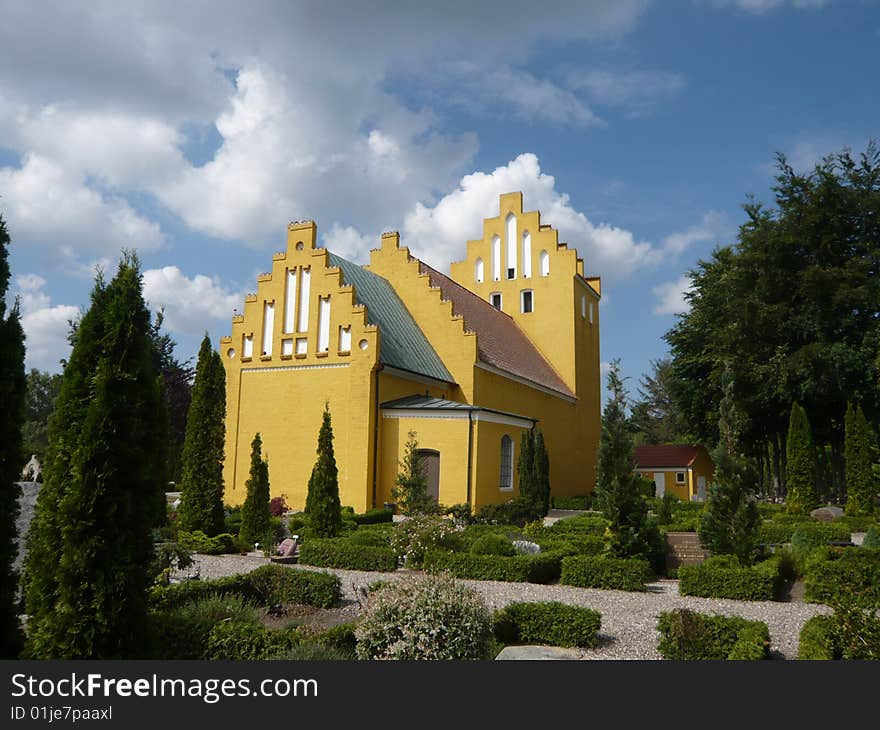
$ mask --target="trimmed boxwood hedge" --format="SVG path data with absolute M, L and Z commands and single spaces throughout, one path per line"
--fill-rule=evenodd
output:
M 880 608 L 880 549 L 860 547 L 856 548 L 838 548 L 829 547 L 813 551 L 808 559 L 804 583 L 806 601 L 836 606 L 843 602 L 855 602 L 865 607 L 872 608 Z
M 589 588 L 611 589 L 629 591 L 645 591 L 645 581 L 650 580 L 652 573 L 649 564 L 642 559 L 632 558 L 618 558 L 599 556 L 570 556 L 562 559 L 560 583 Z
M 359 525 L 371 524 L 392 523 L 394 511 L 389 509 L 381 508 L 369 510 L 362 514 L 354 514 L 354 521 Z
M 565 555 L 599 555 L 603 553 L 607 546 L 606 538 L 595 535 L 566 534 L 556 535 L 551 535 L 535 538 L 535 540 L 545 552 L 553 551 Z
M 835 621 L 833 616 L 821 615 L 810 618 L 802 627 L 799 638 L 798 660 L 833 660 L 840 657 L 836 656 L 834 639 Z
M 194 580 L 168 586 L 154 586 L 150 592 L 150 602 L 153 609 L 165 610 L 212 595 L 240 595 L 263 605 L 279 602 L 311 605 L 328 609 L 338 603 L 341 595 L 340 580 L 330 573 L 298 570 L 278 565 L 265 565 L 249 573 L 231 576 L 216 580 Z
M 600 514 L 587 514 L 561 519 L 550 525 L 544 525 L 542 520 L 538 520 L 527 524 L 523 530 L 524 534 L 532 538 L 536 538 L 548 536 L 577 535 L 591 535 L 604 536 L 610 522 Z
M 517 555 L 510 557 L 441 551 L 429 551 L 425 556 L 423 567 L 428 572 L 435 573 L 447 571 L 457 578 L 514 582 L 551 583 L 560 577 L 560 555 L 555 553 L 541 553 L 534 555 Z
M 503 643 L 532 643 L 566 647 L 594 647 L 597 640 L 596 634 L 601 626 L 601 614 L 597 611 L 587 608 L 568 605 L 558 602 L 523 602 L 511 603 L 494 614 L 493 621 L 496 639 Z
M 841 542 L 849 543 L 851 539 L 851 532 L 848 525 L 839 523 L 816 523 L 806 523 L 797 525 L 791 536 L 792 549 L 798 553 L 804 553 L 818 546 Z
M 384 547 L 370 545 L 354 544 L 347 538 L 316 539 L 311 537 L 300 547 L 299 564 L 355 570 L 393 572 L 398 568 L 398 560 L 394 551 L 390 546 Z
M 757 660 L 769 658 L 770 637 L 767 625 L 763 622 L 746 620 L 740 617 L 715 616 L 703 614 L 684 609 L 678 609 L 671 612 L 662 612 L 659 618 L 657 628 L 661 637 L 657 648 L 664 658 L 674 660 Z
M 683 595 L 740 600 L 755 600 L 772 601 L 777 595 L 782 582 L 781 561 L 775 557 L 751 567 L 740 567 L 735 558 L 729 561 L 728 556 L 719 556 L 708 559 L 701 564 L 680 566 L 678 570 L 679 584 L 679 593 Z

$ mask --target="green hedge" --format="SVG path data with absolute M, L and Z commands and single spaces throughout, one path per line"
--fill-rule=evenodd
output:
M 873 610 L 865 611 L 856 609 L 835 612 L 832 616 L 816 616 L 807 621 L 801 629 L 798 658 L 802 660 L 880 660 L 880 616 L 876 615 Z
M 679 566 L 678 571 L 680 595 L 741 600 L 757 600 L 772 601 L 777 595 L 782 582 L 781 561 L 776 558 L 772 558 L 753 567 L 741 567 L 736 564 L 735 557 L 732 561 L 710 558 L 700 564 Z
M 837 659 L 834 637 L 835 627 L 835 621 L 833 616 L 820 615 L 810 618 L 802 627 L 799 638 L 798 660 L 830 660 Z
M 821 523 L 817 522 L 797 525 L 791 537 L 792 549 L 797 553 L 803 554 L 818 546 L 839 542 L 849 543 L 851 539 L 851 533 L 848 525 L 839 523 Z
M 549 583 L 558 579 L 560 575 L 560 555 L 553 553 L 541 553 L 534 555 L 517 555 L 510 557 L 441 551 L 429 551 L 425 557 L 423 567 L 428 572 L 436 573 L 446 571 L 458 578 L 480 580 L 487 580 L 513 582 Z
M 330 573 L 299 570 L 277 565 L 265 565 L 249 573 L 236 575 L 216 580 L 194 580 L 162 587 L 156 586 L 151 589 L 150 596 L 151 606 L 156 609 L 166 610 L 210 596 L 219 595 L 238 595 L 263 605 L 280 602 L 311 605 L 324 608 L 333 607 L 341 597 L 340 580 Z
M 600 514 L 587 514 L 561 519 L 551 525 L 545 525 L 540 520 L 529 523 L 524 527 L 523 532 L 528 537 L 535 538 L 549 536 L 592 535 L 601 536 L 605 535 L 609 522 Z
M 817 550 L 810 554 L 804 579 L 806 601 L 835 606 L 847 602 L 855 602 L 862 606 L 874 608 L 880 607 L 880 548 L 826 548 Z
M 189 550 L 196 553 L 215 555 L 235 553 L 239 552 L 236 542 L 236 538 L 231 534 L 227 533 L 223 533 L 213 537 L 208 537 L 204 532 L 200 531 L 189 532 L 183 531 L 178 531 L 178 541 Z
M 391 534 L 390 530 L 368 529 L 359 528 L 358 530 L 347 535 L 343 538 L 351 545 L 390 548 L 390 540 Z
M 354 521 L 359 525 L 370 524 L 393 523 L 393 510 L 382 508 L 368 510 L 368 511 L 362 514 L 354 514 Z
M 310 538 L 300 547 L 299 563 L 313 566 L 368 571 L 394 572 L 398 568 L 398 560 L 394 551 L 390 546 L 384 547 L 354 544 L 346 538 L 318 539 Z
M 769 658 L 770 637 L 767 625 L 762 622 L 746 620 L 740 617 L 712 616 L 683 609 L 661 613 L 657 626 L 661 637 L 657 648 L 666 659 L 679 660 L 754 660 Z
M 588 495 L 564 497 L 558 496 L 551 498 L 552 508 L 562 510 L 587 510 L 591 509 L 593 502 L 593 494 Z
M 652 573 L 649 564 L 641 559 L 631 558 L 627 559 L 595 556 L 570 556 L 562 559 L 560 583 L 581 587 L 633 591 L 645 591 L 645 581 L 650 580 Z
M 549 535 L 533 539 L 539 544 L 543 551 L 548 552 L 553 551 L 567 556 L 572 555 L 599 555 L 605 552 L 608 543 L 605 538 L 595 535 L 561 534 L 563 535 Z
M 597 639 L 596 635 L 601 625 L 601 614 L 593 609 L 567 605 L 559 602 L 536 602 L 530 603 L 519 602 L 510 604 L 495 613 L 493 621 L 496 639 L 504 643 L 533 643 L 567 647 L 590 647 L 595 646 Z
M 477 539 L 470 545 L 469 552 L 475 555 L 494 555 L 498 556 L 511 557 L 515 555 L 516 551 L 510 539 L 501 534 L 487 534 Z

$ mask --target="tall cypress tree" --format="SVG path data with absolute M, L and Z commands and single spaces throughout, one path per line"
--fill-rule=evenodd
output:
M 428 483 L 424 461 L 419 452 L 418 444 L 415 431 L 409 431 L 403 460 L 399 462 L 400 470 L 391 491 L 392 498 L 400 507 L 402 514 L 416 514 L 425 512 L 433 500 L 428 495 Z
M 252 442 L 251 460 L 249 477 L 246 483 L 246 498 L 243 504 L 241 515 L 242 519 L 239 535 L 240 541 L 249 545 L 265 539 L 270 527 L 270 488 L 268 470 L 268 463 L 262 457 L 262 441 L 258 432 Z
M 796 402 L 792 404 L 786 450 L 786 486 L 787 490 L 786 501 L 786 511 L 791 514 L 807 514 L 819 504 L 816 486 L 816 470 L 815 457 L 809 424 L 805 409 Z
M 533 450 L 533 459 L 534 465 L 533 469 L 536 486 L 536 492 L 543 507 L 543 514 L 547 514 L 550 507 L 550 467 L 549 456 L 546 449 L 543 434 L 540 429 L 535 429 Z
M 24 339 L 17 302 L 7 316 L 5 298 L 10 276 L 7 248 L 10 240 L 4 220 L 0 215 L 0 401 L 3 405 L 0 411 L 0 659 L 16 658 L 22 647 L 22 636 L 19 625 L 16 594 L 19 579 L 13 565 L 17 554 L 16 541 L 16 519 L 19 513 L 20 490 L 17 484 L 23 461 L 21 424 L 23 420 L 26 386 L 24 363 L 25 352 Z
M 99 278 L 92 296 L 92 308 L 84 316 L 73 336 L 73 348 L 50 432 L 50 461 L 28 542 L 27 597 L 29 654 L 36 658 L 126 658 L 142 655 L 146 644 L 146 598 L 153 547 L 150 529 L 156 520 L 157 491 L 162 490 L 162 469 L 156 458 L 165 439 L 161 414 L 161 390 L 153 362 L 149 315 L 143 299 L 139 262 L 133 254 L 125 254 L 114 278 L 106 287 Z
M 213 350 L 210 340 L 206 333 L 200 348 L 192 394 L 192 400 L 187 418 L 186 433 L 182 455 L 181 500 L 178 515 L 180 529 L 187 531 L 200 530 L 211 537 L 224 531 L 223 490 L 223 470 L 225 431 L 226 395 L 225 370 L 219 354 Z
M 517 466 L 519 479 L 519 491 L 521 497 L 537 503 L 541 502 L 535 471 L 534 434 L 530 429 L 522 432 L 518 462 Z
M 333 449 L 333 437 L 329 405 L 325 404 L 322 423 L 318 437 L 317 458 L 308 483 L 308 491 L 306 505 L 306 512 L 309 517 L 309 525 L 318 537 L 335 537 L 341 529 L 341 508 L 338 485 L 338 472 Z
M 845 417 L 845 475 L 847 499 L 845 508 L 847 515 L 867 515 L 874 512 L 874 498 L 877 492 L 871 466 L 871 435 L 869 426 L 860 405 L 854 406 L 849 402 Z

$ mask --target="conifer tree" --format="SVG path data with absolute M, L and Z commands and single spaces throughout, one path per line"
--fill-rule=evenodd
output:
M 326 403 L 316 449 L 317 459 L 309 479 L 306 506 L 310 527 L 318 537 L 335 537 L 341 529 L 341 508 L 338 485 L 338 472 L 333 449 L 333 435 L 329 407 Z
M 427 491 L 428 485 L 424 462 L 418 451 L 418 444 L 415 431 L 409 431 L 406 445 L 404 458 L 400 463 L 400 470 L 391 491 L 392 498 L 399 506 L 403 514 L 413 514 L 425 512 L 431 501 Z
M 850 403 L 847 408 L 845 419 L 845 476 L 847 495 L 845 510 L 847 515 L 855 516 L 872 514 L 874 509 L 874 499 L 877 490 L 871 467 L 871 435 L 869 426 L 860 405 Z
M 262 441 L 258 432 L 252 442 L 251 460 L 249 477 L 246 483 L 246 498 L 242 506 L 241 516 L 242 520 L 239 535 L 240 541 L 249 545 L 264 540 L 269 530 L 271 518 L 270 507 L 270 489 L 268 467 L 267 461 L 262 458 Z
M 0 659 L 12 659 L 18 655 L 22 647 L 22 636 L 19 624 L 16 595 L 19 577 L 14 569 L 16 554 L 16 519 L 19 513 L 20 490 L 17 484 L 23 462 L 21 424 L 23 420 L 26 388 L 26 378 L 24 368 L 25 346 L 17 301 L 7 315 L 5 298 L 10 276 L 7 247 L 10 241 L 4 220 L 0 215 L 0 402 L 3 406 L 0 410 Z
M 162 429 L 160 384 L 153 364 L 149 314 L 143 299 L 139 262 L 134 254 L 125 254 L 112 281 L 106 286 L 99 275 L 92 297 L 92 305 L 72 334 L 72 348 L 50 430 L 49 465 L 28 539 L 26 590 L 29 655 L 35 658 L 127 658 L 142 656 L 146 645 L 148 569 L 153 553 L 151 527 L 156 521 L 157 490 L 164 489 L 157 457 L 167 436 Z
M 805 409 L 796 402 L 792 404 L 786 450 L 787 467 L 786 493 L 786 511 L 791 514 L 807 514 L 819 504 L 816 487 L 816 465 L 809 423 Z
M 519 491 L 522 498 L 530 500 L 535 503 L 541 503 L 535 465 L 535 444 L 533 431 L 529 430 L 522 433 L 517 467 L 519 479 Z
M 182 455 L 181 480 L 181 500 L 178 515 L 180 529 L 191 532 L 199 530 L 212 537 L 224 531 L 223 482 L 226 400 L 225 370 L 219 355 L 211 346 L 210 338 L 206 334 L 200 346 L 191 403 L 187 418 L 186 433 Z
M 550 507 L 550 467 L 549 456 L 546 449 L 543 434 L 540 429 L 535 428 L 534 433 L 533 458 L 534 464 L 533 468 L 536 485 L 536 491 L 543 507 L 543 514 L 546 515 Z

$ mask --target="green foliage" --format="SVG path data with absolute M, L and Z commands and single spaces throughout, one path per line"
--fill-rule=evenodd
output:
M 183 531 L 178 532 L 178 541 L 187 549 L 196 553 L 212 555 L 216 555 L 237 553 L 238 550 L 234 536 L 228 533 L 222 533 L 214 537 L 209 537 L 199 530 L 191 533 Z
M 560 583 L 587 588 L 594 588 L 629 591 L 645 591 L 645 582 L 652 578 L 651 566 L 644 560 L 639 558 L 620 558 L 600 556 L 570 556 L 562 559 Z
M 804 623 L 799 636 L 798 660 L 831 660 L 840 658 L 834 641 L 835 621 L 834 616 L 818 615 L 809 619 Z
M 21 424 L 23 443 L 23 456 L 26 460 L 31 454 L 36 455 L 41 462 L 45 462 L 48 446 L 49 423 L 60 390 L 62 378 L 61 374 L 52 374 L 31 368 L 26 377 L 26 393 L 23 420 Z
M 293 630 L 272 630 L 259 624 L 231 621 L 217 623 L 208 633 L 203 658 L 211 660 L 224 660 L 255 661 L 264 660 L 290 649 L 298 643 L 300 636 Z
M 354 653 L 341 648 L 325 645 L 311 640 L 297 641 L 292 646 L 266 658 L 271 660 L 290 661 L 350 661 L 356 659 Z
M 189 568 L 193 563 L 191 552 L 186 546 L 178 542 L 159 543 L 155 547 L 155 555 L 149 572 L 153 579 L 153 583 L 157 585 L 169 585 L 172 574 L 177 570 Z
M 833 607 L 852 602 L 865 608 L 880 608 L 880 549 L 860 547 L 858 548 L 820 548 L 811 553 L 811 559 L 807 560 L 804 577 L 805 601 L 827 604 Z
M 553 508 L 563 510 L 588 510 L 592 508 L 593 500 L 593 494 L 578 496 L 554 496 L 551 501 Z
M 488 608 L 474 590 L 466 587 L 447 576 L 432 576 L 427 578 L 405 578 L 382 587 L 369 597 L 362 619 L 355 630 L 358 658 L 363 659 L 391 659 L 412 660 L 417 659 L 476 660 L 488 658 L 492 636 L 492 621 Z
M 421 567 L 422 562 L 427 551 L 437 548 L 450 548 L 456 531 L 450 520 L 432 515 L 415 515 L 409 519 L 396 524 L 391 536 L 391 546 L 395 553 L 406 567 L 415 568 Z
M 601 614 L 597 611 L 587 608 L 572 606 L 557 602 L 543 601 L 545 602 L 513 603 L 509 604 L 494 614 L 493 620 L 496 639 L 502 643 L 543 644 L 566 647 L 592 647 L 596 645 L 598 632 L 601 626 Z
M 533 431 L 529 430 L 522 433 L 517 466 L 519 490 L 520 496 L 533 502 L 537 503 L 542 501 L 542 496 L 537 482 L 535 468 L 535 457 L 534 448 L 535 444 Z
M 847 407 L 845 419 L 845 476 L 847 493 L 846 514 L 854 516 L 872 514 L 874 510 L 874 500 L 877 493 L 877 487 L 871 466 L 871 450 L 874 440 L 860 404 L 854 408 L 850 402 Z
M 111 283 L 97 279 L 90 310 L 84 315 L 72 336 L 72 346 L 50 431 L 50 454 L 28 541 L 26 596 L 30 656 L 34 658 L 121 658 L 142 655 L 146 640 L 146 598 L 153 552 L 152 527 L 160 521 L 165 423 L 160 383 L 154 366 L 149 314 L 144 303 L 139 263 L 135 255 L 125 254 Z
M 796 556 L 802 556 L 818 546 L 836 543 L 850 543 L 851 535 L 849 528 L 845 525 L 834 523 L 811 522 L 796 525 L 791 537 L 792 549 Z
M 692 442 L 687 420 L 683 415 L 672 396 L 672 363 L 668 357 L 650 362 L 652 374 L 643 376 L 639 388 L 639 400 L 633 404 L 631 417 L 638 444 L 670 444 Z
M 397 569 L 398 559 L 394 550 L 388 546 L 381 547 L 354 543 L 346 538 L 324 539 L 310 538 L 300 546 L 299 564 L 355 570 L 392 572 Z
M 368 528 L 364 529 L 359 529 L 346 535 L 345 540 L 351 545 L 378 547 L 386 548 L 390 546 L 391 530 L 389 529 Z M 383 527 L 387 523 L 381 523 Z
M 359 525 L 387 523 L 392 523 L 394 514 L 392 510 L 383 508 L 369 510 L 363 514 L 355 514 L 354 521 Z
M 533 431 L 534 442 L 533 449 L 535 489 L 535 496 L 531 499 L 541 505 L 541 515 L 546 515 L 549 510 L 551 486 L 550 481 L 550 463 L 542 431 L 536 427 Z
M 782 583 L 781 564 L 778 559 L 771 559 L 750 567 L 742 567 L 734 555 L 712 557 L 700 564 L 679 566 L 678 573 L 680 594 L 710 598 L 721 598 L 739 600 L 772 601 L 777 595 Z
M 610 522 L 610 552 L 620 558 L 641 557 L 646 559 L 659 569 L 663 561 L 664 549 L 662 539 L 656 526 L 648 517 L 648 509 L 645 498 L 640 489 L 640 479 L 633 471 L 633 441 L 632 426 L 626 416 L 627 395 L 619 373 L 619 362 L 613 361 L 608 376 L 608 389 L 611 395 L 602 415 L 602 425 L 597 465 L 597 484 L 594 501 L 596 506 Z
M 417 514 L 427 512 L 433 501 L 427 492 L 428 484 L 424 462 L 419 452 L 419 447 L 416 437 L 416 432 L 409 430 L 405 450 L 404 460 L 400 462 L 400 470 L 391 491 L 392 498 L 398 505 L 402 514 Z
M 673 522 L 676 503 L 681 501 L 678 497 L 670 493 L 664 493 L 656 513 L 656 518 L 659 525 L 668 525 Z
M 801 660 L 838 660 L 843 659 L 866 660 L 880 660 L 880 617 L 865 611 L 849 607 L 836 610 L 834 615 L 815 616 L 807 621 L 801 629 L 798 657 Z
M 819 504 L 816 486 L 816 472 L 814 448 L 806 412 L 798 403 L 792 403 L 787 440 L 786 463 L 786 509 L 791 514 L 807 514 Z
M 543 516 L 542 506 L 529 499 L 521 496 L 503 503 L 495 504 L 486 504 L 479 508 L 474 516 L 474 521 L 480 523 L 524 526 L 525 524 Z
M 487 580 L 508 582 L 551 583 L 560 577 L 560 555 L 556 553 L 540 553 L 533 555 L 515 555 L 511 557 L 492 555 L 478 555 L 470 553 L 457 553 L 436 550 L 426 553 L 423 562 L 424 570 L 430 573 L 447 572 L 458 578 L 477 580 Z
M 685 609 L 678 609 L 671 612 L 662 612 L 659 618 L 657 628 L 661 636 L 658 649 L 664 658 L 674 660 L 752 660 L 769 658 L 770 637 L 767 625 L 762 622 L 748 620 L 738 617 L 714 616 L 702 614 Z
M 320 432 L 318 437 L 317 458 L 310 477 L 305 511 L 309 519 L 309 526 L 317 537 L 330 538 L 338 535 L 342 528 L 341 507 L 339 497 L 338 472 L 333 449 L 333 435 L 329 405 L 325 404 Z
M 487 534 L 479 538 L 472 543 L 469 550 L 470 553 L 476 555 L 493 555 L 510 557 L 517 554 L 513 544 L 505 535 L 497 534 Z
M 26 381 L 24 367 L 25 347 L 18 302 L 6 313 L 6 296 L 10 274 L 8 262 L 8 247 L 10 240 L 4 220 L 0 215 L 0 401 L 2 408 L 0 415 L 0 659 L 13 659 L 22 649 L 22 636 L 19 626 L 17 600 L 18 576 L 13 567 L 17 553 L 16 540 L 20 490 L 16 483 L 26 458 L 22 448 L 23 443 L 21 425 L 25 415 Z
M 249 477 L 246 482 L 246 497 L 242 506 L 239 539 L 241 543 L 251 546 L 256 542 L 264 543 L 270 528 L 271 515 L 269 506 L 270 496 L 270 490 L 268 464 L 262 457 L 262 443 L 260 434 L 256 433 L 251 445 L 251 459 Z
M 873 526 L 866 531 L 860 547 L 867 548 L 880 548 L 880 528 Z
M 223 473 L 226 403 L 225 370 L 219 354 L 213 350 L 207 333 L 200 346 L 191 401 L 187 416 L 186 431 L 181 458 L 181 477 L 180 481 L 181 503 L 178 512 L 180 528 L 190 532 L 200 530 L 211 537 L 224 531 L 223 493 L 224 489 Z

